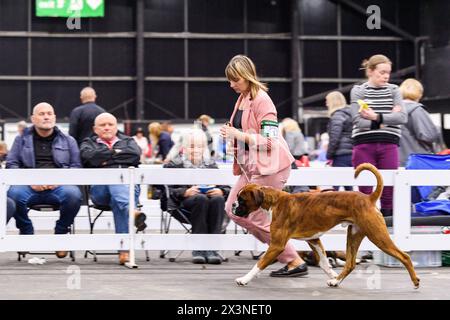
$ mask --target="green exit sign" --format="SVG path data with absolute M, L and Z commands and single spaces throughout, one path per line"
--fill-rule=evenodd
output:
M 105 0 L 36 0 L 36 16 L 41 17 L 104 17 L 104 12 Z

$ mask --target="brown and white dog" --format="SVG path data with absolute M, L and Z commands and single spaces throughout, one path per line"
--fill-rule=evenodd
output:
M 354 268 L 357 252 L 362 240 L 366 237 L 381 250 L 399 260 L 407 269 L 415 288 L 419 288 L 419 281 L 412 264 L 409 255 L 397 248 L 390 237 L 383 216 L 375 205 L 383 190 L 383 183 L 381 175 L 373 165 L 366 163 L 357 166 L 355 173 L 356 179 L 362 170 L 369 170 L 376 176 L 377 184 L 376 190 L 369 195 L 354 191 L 345 191 L 318 193 L 305 193 L 291 194 L 268 187 L 264 187 L 254 184 L 246 185 L 238 194 L 238 205 L 234 209 L 234 214 L 241 217 L 246 217 L 252 212 L 262 207 L 272 218 L 270 229 L 271 241 L 267 251 L 248 274 L 236 279 L 237 285 L 246 285 L 256 276 L 269 265 L 275 261 L 291 238 L 307 241 L 312 250 L 320 256 L 320 266 L 330 278 L 327 282 L 328 286 L 337 287 Z M 324 249 L 319 237 L 338 224 L 348 224 L 347 235 L 346 263 L 341 273 L 337 275 L 329 266 Z

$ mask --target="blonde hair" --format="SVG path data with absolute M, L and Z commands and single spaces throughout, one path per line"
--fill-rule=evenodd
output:
M 199 129 L 191 129 L 185 134 L 183 134 L 182 142 L 182 146 L 185 152 L 186 148 L 190 147 L 192 145 L 197 146 L 197 143 L 201 144 L 203 151 L 203 159 L 209 159 L 210 157 L 208 146 L 207 138 L 203 130 Z
M 228 80 L 233 81 L 238 81 L 241 79 L 247 80 L 249 82 L 250 90 L 250 96 L 252 100 L 255 98 L 259 90 L 268 91 L 267 85 L 259 81 L 256 72 L 256 68 L 254 64 L 251 59 L 244 55 L 237 55 L 232 58 L 228 64 L 225 69 L 225 74 Z
M 328 107 L 328 115 L 331 117 L 332 114 L 336 111 L 345 107 L 346 107 L 347 103 L 345 96 L 340 92 L 338 91 L 332 91 L 326 95 L 326 100 L 328 100 L 327 109 Z
M 361 64 L 361 68 L 363 71 L 364 69 L 367 77 L 367 70 L 374 70 L 377 66 L 379 64 L 386 63 L 392 65 L 392 63 L 390 59 L 384 55 L 380 54 L 379 54 L 371 56 L 369 59 L 362 60 L 364 61 Z
M 151 143 L 153 147 L 157 145 L 158 144 L 160 135 L 162 130 L 161 128 L 161 124 L 158 122 L 153 122 L 148 125 L 149 136 Z
M 422 84 L 417 80 L 412 78 L 408 78 L 402 82 L 399 88 L 400 91 L 404 99 L 408 99 L 410 100 L 417 101 L 417 102 L 422 98 L 424 89 L 423 88 Z
M 301 130 L 298 124 L 298 122 L 291 118 L 286 118 L 282 120 L 282 125 L 284 132 L 301 132 Z
M 199 116 L 197 120 L 200 121 L 206 121 L 211 124 L 212 120 L 213 119 L 209 116 L 205 114 L 201 115 L 200 118 Z

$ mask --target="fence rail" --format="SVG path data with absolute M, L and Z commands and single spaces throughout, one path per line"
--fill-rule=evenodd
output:
M 32 169 L 3 170 L 0 179 L 0 209 L 4 214 L 0 214 L 0 251 L 67 250 L 157 250 L 167 249 L 176 250 L 253 250 L 263 251 L 268 247 L 250 235 L 242 234 L 198 235 L 148 233 L 144 234 L 134 234 L 134 228 L 130 228 L 130 234 L 91 234 L 55 235 L 35 235 L 23 236 L 6 234 L 6 202 L 7 190 L 10 185 L 56 184 L 61 185 L 110 184 L 128 184 L 133 191 L 135 184 L 218 184 L 233 185 L 237 179 L 231 172 L 230 168 L 212 169 L 168 169 L 153 166 L 145 168 L 113 169 Z M 392 238 L 398 246 L 404 250 L 450 250 L 450 237 L 442 234 L 411 234 L 411 186 L 420 185 L 448 185 L 450 180 L 450 170 L 400 170 L 381 170 L 385 186 L 394 186 L 394 210 Z M 370 172 L 363 172 L 357 180 L 353 178 L 354 170 L 350 168 L 302 168 L 291 172 L 287 185 L 316 185 L 320 186 L 343 185 L 376 185 L 376 180 Z M 346 235 L 329 233 L 321 237 L 327 250 L 345 250 Z M 361 246 L 361 250 L 376 250 L 375 246 L 365 238 Z M 298 250 L 310 250 L 304 241 L 292 240 Z M 134 226 L 132 213 L 130 219 L 130 226 Z

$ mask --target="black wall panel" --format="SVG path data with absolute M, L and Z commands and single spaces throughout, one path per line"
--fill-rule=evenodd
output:
M 242 40 L 191 40 L 189 43 L 189 76 L 207 76 L 224 77 L 225 75 L 224 70 L 230 59 L 237 54 L 243 54 L 244 50 L 244 45 Z
M 310 35 L 337 35 L 337 8 L 336 4 L 327 0 L 304 0 L 300 2 L 300 22 L 302 33 Z
M 11 75 L 27 75 L 27 40 L 22 38 L 0 38 L 0 74 Z
M 136 73 L 136 67 L 135 63 L 136 59 L 135 48 L 135 39 L 93 39 L 93 75 L 98 76 L 134 76 Z
M 290 41 L 280 40 L 253 40 L 248 42 L 248 53 L 255 63 L 257 71 L 260 77 L 290 77 Z
M 247 23 L 248 32 L 253 33 L 283 33 L 290 32 L 291 29 L 290 24 L 290 17 L 289 13 L 291 12 L 290 1 L 282 0 L 247 0 Z
M 27 13 L 28 9 L 27 10 L 29 0 L 1 0 L 0 5 L 0 31 L 26 31 L 28 27 Z M 22 8 L 18 11 L 18 7 Z
M 193 0 L 188 2 L 189 23 L 188 31 L 192 32 L 209 33 L 239 33 L 243 32 L 243 11 L 242 0 Z
M 144 25 L 145 32 L 183 32 L 187 21 L 187 32 L 214 34 L 214 33 L 287 34 L 291 32 L 291 0 L 187 0 L 188 16 L 185 22 L 184 0 L 145 0 Z M 291 40 L 253 39 L 190 39 L 188 43 L 188 77 L 224 77 L 224 68 L 231 57 L 245 51 L 254 60 L 260 77 L 291 78 Z M 188 94 L 186 98 L 184 81 L 145 81 L 145 118 L 150 119 L 185 118 L 185 97 L 189 106 L 188 117 L 195 118 L 202 113 L 208 113 L 217 118 L 228 118 L 237 96 L 229 87 L 228 82 L 188 82 Z M 105 7 L 105 18 L 81 19 L 81 30 L 67 30 L 66 18 L 39 18 L 34 16 L 34 0 L 0 0 L 0 31 L 27 31 L 29 18 L 32 32 L 64 33 L 68 35 L 93 32 L 97 33 L 136 32 L 136 0 L 107 0 Z M 448 4 L 442 0 L 411 0 L 407 1 L 373 0 L 352 1 L 363 8 L 373 4 L 380 6 L 382 18 L 399 26 L 411 35 L 431 35 L 431 46 L 445 46 L 449 36 L 445 14 Z M 89 73 L 89 38 L 51 38 L 39 35 L 31 38 L 31 68 L 33 76 L 72 76 L 87 77 Z M 27 115 L 27 81 L 31 83 L 32 102 L 47 101 L 56 104 L 58 118 L 67 117 L 73 107 L 79 104 L 79 91 L 89 81 L 51 81 L 29 80 L 25 79 L 18 81 L 0 81 L 0 104 L 13 108 L 20 114 Z M 92 38 L 92 75 L 97 77 L 106 76 L 136 76 L 136 43 L 133 34 Z M 362 60 L 376 53 L 383 53 L 394 61 L 394 71 L 414 64 L 414 49 L 411 42 L 342 41 L 343 78 L 360 78 L 365 76 L 359 69 Z M 180 33 L 168 39 L 145 38 L 144 76 L 181 77 L 185 75 L 184 39 Z M 301 0 L 300 5 L 300 35 L 337 35 L 337 0 Z M 316 41 L 303 41 L 303 75 L 308 78 L 337 77 L 337 44 L 336 40 Z M 99 103 L 121 118 L 135 118 L 136 81 L 104 81 L 93 82 L 99 94 Z M 0 76 L 27 76 L 27 35 L 18 37 L 0 36 Z M 385 27 L 380 30 L 369 30 L 366 26 L 367 17 L 342 4 L 342 34 L 347 35 L 372 36 L 399 36 Z M 274 82 L 269 84 L 270 94 L 278 108 L 280 118 L 291 114 L 291 82 Z M 304 97 L 337 88 L 337 83 L 303 83 Z M 127 108 L 113 109 L 128 100 Z M 28 17 L 28 3 L 32 4 L 32 16 Z M 1 109 L 0 117 L 8 117 Z M 311 105 L 324 107 L 322 102 Z
M 189 118 L 195 119 L 202 114 L 208 114 L 217 119 L 227 119 L 230 117 L 236 102 L 238 96 L 229 86 L 228 82 L 224 82 L 222 83 L 192 83 L 189 85 L 190 89 L 189 94 L 189 105 L 193 107 L 189 111 Z
M 183 1 L 175 0 L 145 0 L 145 31 L 152 32 L 182 32 L 184 28 L 184 5 Z
M 304 50 L 303 51 L 304 57 L 303 62 L 304 73 L 304 77 L 338 77 L 337 64 L 337 43 L 333 41 L 306 41 L 303 45 Z
M 28 118 L 27 105 L 27 86 L 26 82 L 18 81 L 0 81 L 0 118 L 3 119 L 16 118 L 18 114 L 22 119 Z
M 276 107 L 277 108 L 278 118 L 280 121 L 286 117 L 291 117 L 291 98 L 290 94 L 291 90 L 291 83 L 268 83 L 269 90 L 268 93 Z
M 116 81 L 103 81 L 101 82 L 94 82 L 92 85 L 96 91 L 98 98 L 97 103 L 103 107 L 106 111 L 110 112 L 120 119 L 134 119 L 136 114 L 135 95 L 135 84 L 131 81 L 126 82 Z
M 56 76 L 60 75 L 75 76 L 84 76 L 88 75 L 88 39 L 51 38 L 36 38 L 32 40 L 32 75 L 51 75 Z
M 146 82 L 145 87 L 145 106 L 144 111 L 146 119 L 180 119 L 184 118 L 184 84 L 180 82 Z
M 145 72 L 146 76 L 184 76 L 184 40 L 160 39 L 145 39 Z

